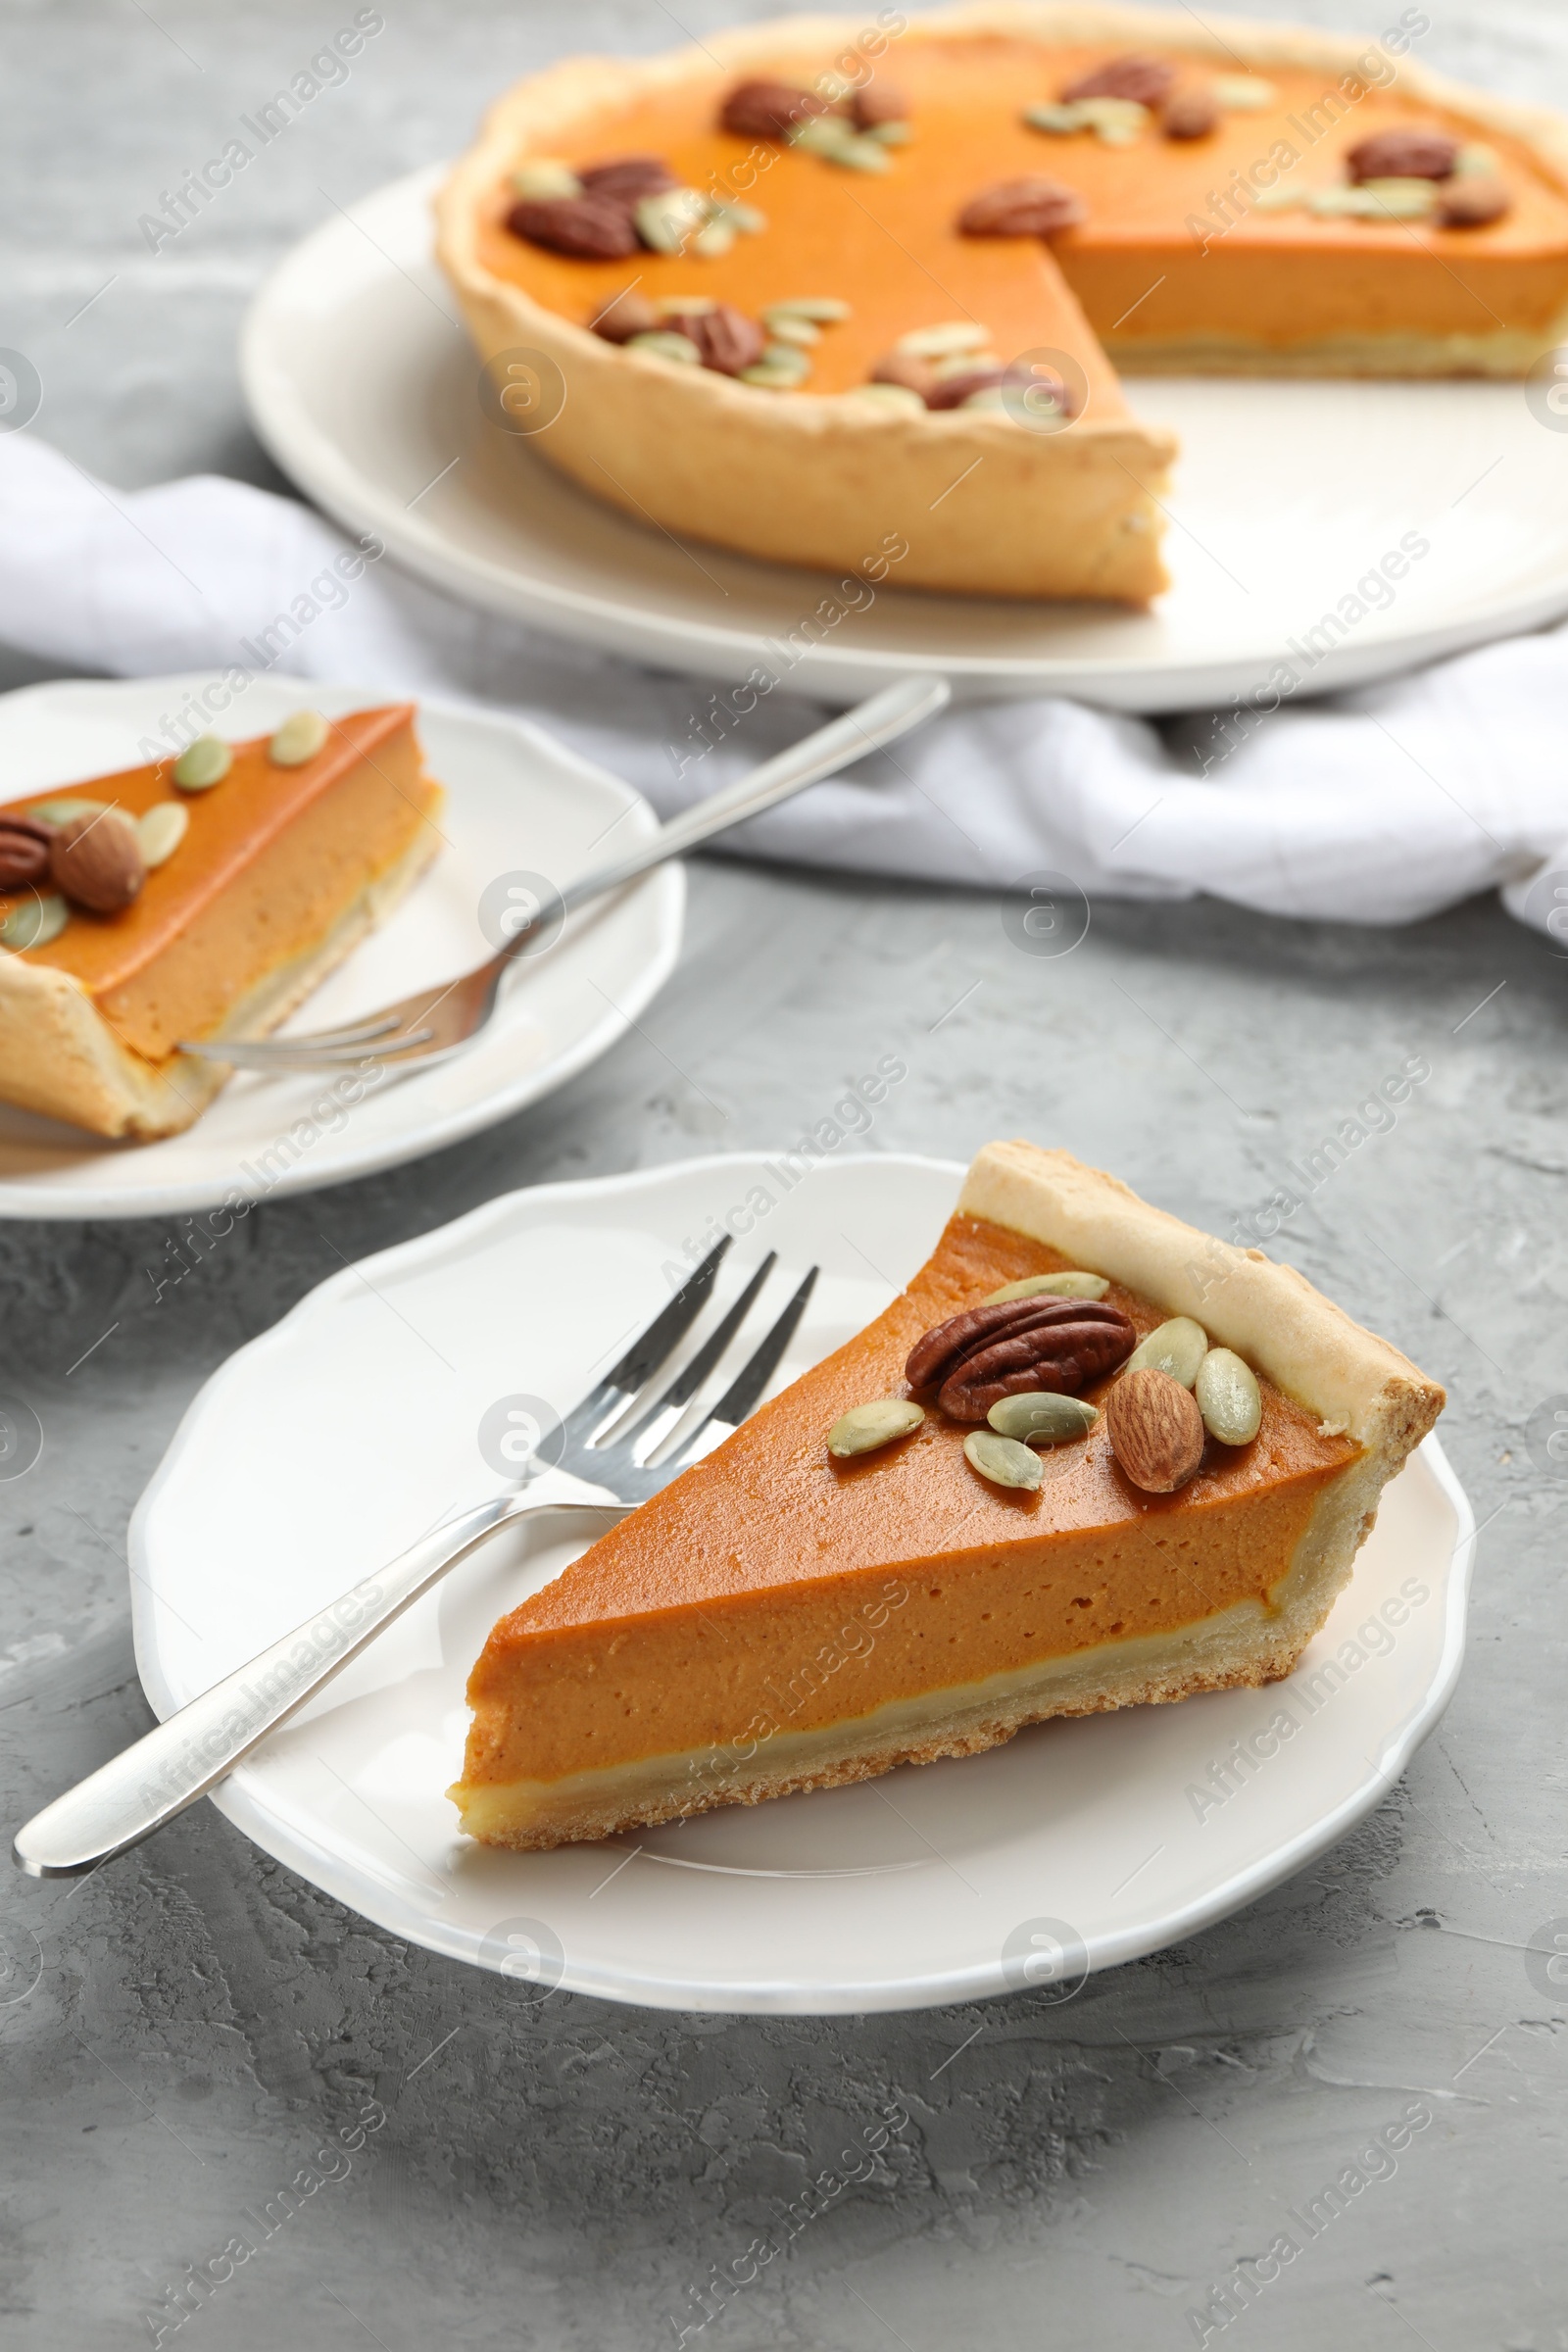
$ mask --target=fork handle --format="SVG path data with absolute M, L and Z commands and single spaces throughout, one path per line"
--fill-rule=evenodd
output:
M 801 790 L 893 741 L 948 705 L 952 687 L 941 675 L 923 675 L 897 681 L 718 792 L 662 825 L 642 847 L 565 884 L 560 898 L 564 911 L 617 887 L 672 857 L 681 856 L 717 834 L 761 813 Z
M 136 1844 L 209 1791 L 350 1661 L 393 1619 L 501 1528 L 526 1516 L 562 1509 L 625 1510 L 625 1504 L 558 1498 L 526 1489 L 481 1504 L 440 1527 L 193 1700 L 33 1817 L 16 1836 L 13 1852 L 23 1871 L 39 1878 L 78 1875 Z

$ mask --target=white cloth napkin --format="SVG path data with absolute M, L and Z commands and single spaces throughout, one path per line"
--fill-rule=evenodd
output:
M 751 856 L 1006 889 L 1044 871 L 1069 876 L 1085 894 L 1163 900 L 1206 893 L 1271 913 L 1365 923 L 1406 923 L 1492 886 L 1520 918 L 1561 936 L 1568 925 L 1568 626 L 1482 648 L 1376 687 L 1278 711 L 1228 751 L 1197 734 L 1049 698 L 961 709 L 750 826 L 734 843 Z M 348 540 L 311 509 L 222 477 L 195 477 L 129 494 L 103 485 L 28 434 L 0 438 L 0 640 L 85 671 L 136 675 L 237 665 L 343 681 L 389 694 L 436 693 L 522 712 L 633 782 L 667 816 L 819 723 L 816 707 L 777 692 L 705 755 L 693 757 L 708 689 L 464 607 L 377 557 L 346 582 Z M 300 630 L 273 663 L 262 638 L 279 612 L 292 612 Z

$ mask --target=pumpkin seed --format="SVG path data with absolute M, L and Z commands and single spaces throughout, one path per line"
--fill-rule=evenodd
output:
M 923 415 L 927 414 L 925 401 L 912 388 L 894 384 L 866 383 L 852 388 L 851 396 L 865 402 L 872 402 L 888 411 Z
M 1369 198 L 1362 187 L 1348 185 L 1333 185 L 1312 189 L 1306 196 L 1307 209 L 1322 217 L 1358 216 L 1366 217 L 1379 209 L 1374 198 Z
M 963 397 L 958 406 L 964 411 L 1000 411 L 1006 408 L 1009 388 L 997 384 L 980 387 Z
M 136 827 L 144 866 L 150 871 L 164 863 L 178 846 L 188 828 L 189 812 L 187 807 L 179 802 L 166 801 L 155 805 L 139 817 Z
M 737 380 L 757 388 L 774 391 L 790 391 L 798 389 L 804 381 L 804 375 L 799 371 L 760 361 L 741 370 Z
M 716 259 L 729 251 L 734 244 L 737 232 L 734 224 L 720 218 L 710 217 L 691 239 L 692 252 L 704 259 Z
M 1453 175 L 1458 177 L 1475 176 L 1493 177 L 1496 175 L 1498 167 L 1495 152 L 1487 146 L 1480 143 L 1461 146 L 1454 160 Z
M 1220 1443 L 1233 1446 L 1248 1444 L 1257 1436 L 1261 1418 L 1261 1398 L 1257 1379 L 1244 1360 L 1231 1349 L 1211 1348 L 1203 1357 L 1196 1377 L 1195 1394 L 1205 1428 Z
M 674 330 L 653 330 L 628 337 L 625 349 L 685 366 L 700 366 L 702 356 L 697 344 L 688 337 Z
M 1138 101 L 1111 97 L 1099 97 L 1077 101 L 1082 116 L 1103 144 L 1126 146 L 1136 143 L 1149 120 L 1150 110 Z
M 951 320 L 908 331 L 898 340 L 894 349 L 903 356 L 935 360 L 960 353 L 970 353 L 987 347 L 991 341 L 989 329 L 972 320 Z
M 1178 1316 L 1161 1324 L 1137 1346 L 1123 1367 L 1125 1372 L 1152 1367 L 1162 1370 L 1191 1390 L 1208 1348 L 1207 1334 L 1193 1318 Z
M 226 742 L 214 734 L 206 734 L 193 741 L 177 759 L 173 767 L 173 781 L 186 791 L 203 791 L 222 780 L 232 765 L 232 749 Z
M 36 820 L 52 826 L 62 825 L 78 817 L 100 814 L 107 805 L 97 800 L 71 798 L 61 798 L 37 804 L 26 812 Z
M 845 117 L 823 115 L 806 119 L 791 132 L 791 144 L 820 156 L 823 160 L 843 168 L 883 174 L 891 169 L 891 159 L 883 144 L 870 135 L 857 132 Z
M 988 1296 L 981 1303 L 996 1303 L 1040 1296 L 1077 1297 L 1098 1299 L 1103 1297 L 1109 1286 L 1107 1278 L 1076 1269 L 1025 1278 L 1004 1286 Z
M 791 315 L 817 323 L 839 323 L 852 317 L 852 306 L 839 297 L 811 297 L 787 298 L 771 305 L 761 314 L 765 323 L 771 321 L 775 316 Z
M 759 364 L 776 369 L 784 369 L 792 373 L 795 381 L 803 381 L 812 372 L 812 364 L 808 355 L 797 346 L 787 343 L 769 342 L 764 347 Z
M 531 200 L 548 200 L 578 197 L 583 193 L 582 182 L 569 166 L 561 160 L 541 157 L 527 160 L 515 167 L 512 174 L 512 187 L 519 197 Z
M 69 906 L 65 897 L 56 894 L 40 895 L 34 894 L 13 908 L 0 924 L 0 947 L 18 953 L 48 944 L 62 932 L 69 918 Z
M 1000 355 L 987 347 L 969 351 L 947 354 L 932 363 L 932 373 L 938 381 L 972 372 L 977 369 L 1003 366 Z
M 1437 183 L 1428 178 L 1390 176 L 1361 182 L 1363 194 L 1375 200 L 1377 211 L 1397 219 L 1414 219 L 1423 217 L 1435 210 L 1439 193 Z
M 767 217 L 755 207 L 736 200 L 710 200 L 711 219 L 729 223 L 740 235 L 755 235 L 762 233 L 767 227 Z
M 1086 1437 L 1101 1417 L 1097 1408 L 1080 1398 L 1059 1394 L 1034 1393 L 1004 1396 L 991 1407 L 987 1417 L 991 1428 L 1005 1438 L 1033 1445 L 1054 1445 Z
M 971 1431 L 963 1440 L 963 1451 L 971 1466 L 988 1481 L 1010 1489 L 1033 1490 L 1043 1485 L 1044 1471 L 1040 1458 L 1028 1446 L 987 1429 Z
M 664 318 L 674 319 L 684 317 L 698 317 L 710 315 L 719 307 L 715 297 L 697 294 L 665 297 L 656 302 L 655 309 Z
M 269 757 L 273 764 L 286 767 L 302 766 L 318 755 L 326 743 L 330 731 L 327 720 L 319 712 L 304 710 L 293 713 L 273 732 L 269 745 Z
M 828 1434 L 828 1451 L 837 1458 L 847 1458 L 872 1451 L 912 1433 L 925 1419 L 924 1409 L 907 1399 L 886 1397 L 853 1407 L 837 1420 Z
M 709 222 L 710 216 L 708 200 L 698 191 L 687 187 L 677 187 L 640 198 L 632 210 L 638 236 L 651 250 L 671 255 L 680 254 L 697 232 Z
M 912 125 L 906 121 L 895 120 L 873 125 L 864 135 L 875 139 L 886 145 L 896 147 L 907 144 L 912 136 Z
M 772 337 L 780 341 L 803 347 L 811 347 L 821 340 L 821 328 L 817 323 L 795 313 L 770 306 L 760 314 L 762 323 Z
M 1278 93 L 1274 85 L 1258 75 L 1217 75 L 1210 85 L 1212 95 L 1220 106 L 1230 111 L 1264 111 L 1278 102 Z
M 1022 119 L 1027 126 L 1051 135 L 1069 135 L 1089 126 L 1089 120 L 1076 103 L 1042 103 L 1029 106 L 1023 112 Z

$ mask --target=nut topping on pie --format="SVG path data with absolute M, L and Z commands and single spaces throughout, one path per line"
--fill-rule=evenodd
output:
M 1458 179 L 1444 188 L 1433 217 L 1441 226 L 1458 228 L 1479 227 L 1489 225 L 1504 217 L 1512 209 L 1512 199 L 1508 190 L 1501 182 L 1494 179 L 1477 176 Z
M 975 237 L 1031 235 L 1047 238 L 1089 219 L 1088 206 L 1078 192 L 1043 174 L 998 182 L 971 199 L 958 214 L 956 225 L 963 235 Z
M 588 322 L 592 330 L 605 340 L 622 346 L 634 336 L 655 331 L 661 326 L 662 315 L 636 287 L 627 287 L 612 297 Z
M 1133 1349 L 1138 1335 L 1128 1316 L 1102 1301 L 1041 1297 L 968 1308 L 927 1332 L 908 1354 L 905 1375 L 913 1389 L 937 1388 L 940 1407 L 954 1419 L 980 1423 L 1003 1396 L 1043 1391 L 1069 1394 L 1115 1369 Z
M 37 882 L 48 868 L 53 828 L 23 818 L 7 818 L 0 826 L 0 890 L 8 891 L 25 888 Z
M 1345 159 L 1353 182 L 1387 178 L 1425 178 L 1442 181 L 1452 175 L 1460 149 L 1459 141 L 1441 131 L 1419 128 L 1391 128 L 1370 135 L 1349 149 Z
M 814 93 L 774 80 L 753 79 L 738 83 L 726 97 L 719 118 L 720 127 L 738 136 L 785 141 L 800 122 L 828 111 L 828 102 Z
M 1129 1371 L 1110 1392 L 1104 1408 L 1107 1430 L 1115 1458 L 1129 1480 L 1145 1492 L 1163 1494 L 1176 1492 L 1196 1475 L 1203 1455 L 1205 1432 L 1201 1414 L 1193 1393 L 1169 1374 L 1152 1366 Z
M 1165 61 L 1130 54 L 1117 57 L 1082 75 L 1059 92 L 1062 101 L 1069 104 L 1088 99 L 1109 97 L 1129 100 L 1151 107 L 1158 106 L 1173 88 L 1176 77 L 1174 69 Z
M 688 336 L 698 349 L 703 366 L 735 377 L 761 358 L 766 339 L 760 326 L 733 306 L 720 303 L 697 313 L 680 312 L 672 315 L 680 332 Z
M 644 155 L 613 160 L 581 169 L 577 175 L 585 193 L 616 199 L 630 206 L 643 196 L 664 192 L 678 184 L 674 175 L 661 158 Z
M 1221 121 L 1221 108 L 1213 93 L 1205 88 L 1196 86 L 1177 92 L 1164 103 L 1159 116 L 1160 128 L 1166 138 L 1178 141 L 1196 140 L 1211 135 Z
M 585 195 L 578 197 L 519 200 L 508 214 L 507 224 L 514 234 L 547 250 L 579 259 L 614 259 L 637 251 L 639 242 L 629 207 L 613 197 Z
M 870 130 L 889 122 L 907 122 L 912 111 L 903 92 L 894 84 L 878 79 L 873 79 L 856 91 L 851 102 L 852 117 L 858 129 Z
M 50 871 L 57 888 L 76 904 L 96 912 L 112 914 L 130 905 L 140 891 L 146 871 L 134 824 L 117 809 L 108 808 L 95 815 L 69 819 L 56 828 L 49 853 Z

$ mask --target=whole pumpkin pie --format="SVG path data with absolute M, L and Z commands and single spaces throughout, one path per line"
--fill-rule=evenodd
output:
M 1385 1484 L 1438 1418 L 1445 1393 L 1289 1268 L 1198 1233 L 1064 1152 L 1009 1142 L 981 1152 L 932 1257 L 878 1320 L 790 1387 L 495 1628 L 472 1673 L 465 1775 L 451 1792 L 471 1837 L 517 1849 L 544 1847 L 988 1748 L 1032 1723 L 1287 1675 L 1349 1576 Z
M 112 1138 L 146 1140 L 189 1127 L 228 1076 L 225 1064 L 180 1052 L 182 1043 L 259 1037 L 277 1025 L 397 903 L 439 849 L 440 787 L 425 773 L 412 705 L 396 704 L 329 720 L 302 710 L 270 735 L 232 744 L 205 736 L 181 755 L 0 807 L 0 1099 Z
M 1558 117 L 1441 81 L 1410 56 L 1429 20 L 1412 7 L 1377 41 L 1280 26 L 1073 3 L 774 21 L 652 60 L 574 59 L 522 82 L 499 103 L 438 198 L 438 251 L 486 364 L 494 412 L 593 493 L 659 526 L 765 557 L 937 589 L 1145 603 L 1166 583 L 1158 546 L 1173 437 L 1136 417 L 1117 377 L 1129 369 L 1311 374 L 1520 375 L 1568 330 L 1568 128 Z

